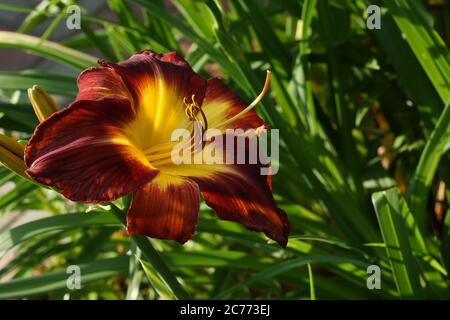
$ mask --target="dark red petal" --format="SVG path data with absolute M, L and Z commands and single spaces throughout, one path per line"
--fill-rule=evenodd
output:
M 106 65 L 101 61 L 98 62 L 105 66 L 97 68 L 90 68 L 82 72 L 79 76 L 77 81 L 79 89 L 76 100 L 97 100 L 112 95 L 121 96 L 131 100 L 131 96 L 121 77 L 111 68 Z
M 28 168 L 27 172 L 30 177 L 43 184 L 57 187 L 63 195 L 72 200 L 91 203 L 111 201 L 132 192 L 155 176 L 159 172 L 150 165 L 143 154 L 133 146 L 123 133 L 123 128 L 135 117 L 129 101 L 121 97 L 107 97 L 96 101 L 78 100 L 65 109 L 52 115 L 37 127 L 25 150 L 25 161 Z
M 176 178 L 161 174 L 153 180 L 145 185 L 134 193 L 131 206 L 128 213 L 127 224 L 129 234 L 139 234 L 161 239 L 175 240 L 180 243 L 184 243 L 191 238 L 195 230 L 197 224 L 199 208 L 199 190 L 196 183 L 186 178 Z
M 268 167 L 260 163 L 256 164 L 249 164 L 248 145 L 249 139 L 246 137 L 246 164 L 230 164 L 221 166 L 226 166 L 227 170 L 218 170 L 206 177 L 197 176 L 190 178 L 198 183 L 200 189 L 206 204 L 212 208 L 221 219 L 233 221 L 241 223 L 249 229 L 257 231 L 262 231 L 270 238 L 276 241 L 282 246 L 286 246 L 289 233 L 289 224 L 285 212 L 277 207 L 273 198 L 271 188 L 269 176 L 261 175 L 261 168 Z M 235 163 L 237 163 L 237 151 L 236 147 L 238 144 L 235 140 L 234 147 Z M 223 140 L 225 145 L 226 138 L 224 136 Z M 213 165 L 218 168 L 220 165 Z M 224 150 L 229 147 L 225 146 Z
M 202 107 L 208 121 L 210 128 L 225 129 L 225 128 L 218 128 L 218 125 L 226 120 L 231 118 L 245 109 L 249 105 L 225 86 L 222 81 L 216 78 L 208 79 L 206 92 Z M 257 115 L 255 111 L 251 110 L 237 119 L 237 120 L 227 125 L 226 129 L 235 129 L 239 128 L 245 131 L 249 129 L 255 129 L 264 125 L 263 120 Z
M 145 96 L 147 86 L 156 79 L 157 83 L 161 86 L 166 86 L 176 93 L 181 99 L 176 107 L 180 107 L 182 112 L 184 112 L 183 97 L 190 98 L 194 93 L 198 104 L 202 103 L 206 88 L 206 80 L 201 77 L 192 70 L 188 63 L 174 52 L 160 54 L 145 50 L 131 56 L 128 60 L 115 64 L 110 64 L 110 67 L 114 69 L 122 78 L 136 100 L 142 102 Z M 169 105 L 168 108 L 173 107 Z
M 287 217 L 284 211 L 276 207 L 269 188 L 264 178 L 259 178 L 254 175 L 248 170 L 241 169 L 239 175 L 229 175 L 219 174 L 212 180 L 206 180 L 198 183 L 205 201 L 207 205 L 213 209 L 221 219 L 237 222 L 242 224 L 250 230 L 258 231 L 262 231 L 270 238 L 276 241 L 282 246 L 286 246 L 289 233 L 289 226 Z

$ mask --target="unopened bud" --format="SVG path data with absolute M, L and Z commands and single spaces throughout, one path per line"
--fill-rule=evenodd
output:
M 44 121 L 48 117 L 59 110 L 54 99 L 49 95 L 42 89 L 36 85 L 32 86 L 34 87 L 28 89 L 28 96 L 36 115 L 40 122 Z
M 24 161 L 24 146 L 15 141 L 13 138 L 0 134 L 0 163 L 2 164 L 10 170 L 26 178 L 26 179 L 30 179 L 25 172 L 26 168 Z

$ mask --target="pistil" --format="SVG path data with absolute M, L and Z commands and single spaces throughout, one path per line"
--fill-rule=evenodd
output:
M 237 114 L 221 123 L 217 126 L 217 128 L 224 127 L 233 122 L 237 120 L 254 108 L 264 97 L 269 87 L 270 78 L 270 74 L 271 74 L 270 70 L 267 70 L 266 75 L 265 83 L 263 88 L 261 92 L 255 100 L 248 106 L 243 110 Z

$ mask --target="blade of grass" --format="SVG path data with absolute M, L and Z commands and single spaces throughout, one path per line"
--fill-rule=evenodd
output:
M 41 43 L 49 38 L 54 31 L 58 25 L 66 15 L 66 8 L 67 8 L 74 3 L 74 0 L 67 0 L 60 9 L 60 11 L 56 16 L 51 23 L 46 29 L 40 38 L 40 43 Z
M 450 270 L 450 210 L 448 210 L 445 217 L 444 222 L 443 230 L 442 232 L 441 247 L 442 257 L 447 270 Z
M 188 299 L 189 295 L 183 288 L 167 266 L 165 262 L 158 252 L 155 250 L 150 241 L 147 237 L 138 235 L 134 235 L 130 238 L 134 241 L 141 251 L 144 259 L 148 262 L 157 273 L 160 278 L 172 293 L 177 299 Z M 126 215 L 118 207 L 111 203 L 111 212 L 121 221 L 124 226 L 126 226 Z
M 140 259 L 141 253 L 140 249 L 136 247 L 135 243 L 131 242 L 131 253 L 129 261 L 129 275 L 127 291 L 126 296 L 126 300 L 137 300 L 139 295 L 141 281 L 143 276 L 143 273 L 140 267 Z
M 91 44 L 102 54 L 104 58 L 110 61 L 115 62 L 116 60 L 115 56 L 110 52 L 110 45 L 107 43 L 106 38 L 99 37 L 92 29 L 88 23 L 83 20 L 81 22 L 81 29 Z
M 113 215 L 102 212 L 91 212 L 89 213 L 78 213 L 55 216 L 40 219 L 20 225 L 10 230 L 5 231 L 0 234 L 0 257 L 3 256 L 6 251 L 16 245 L 34 237 L 40 234 L 64 230 L 72 228 L 100 226 L 120 226 L 119 222 Z
M 213 298 L 216 299 L 225 299 L 238 290 L 248 287 L 258 282 L 267 280 L 290 270 L 310 264 L 318 264 L 337 263 L 346 262 L 351 263 L 361 268 L 366 268 L 368 264 L 357 260 L 329 255 L 325 255 L 323 256 L 316 256 L 302 257 L 293 259 L 279 263 L 273 264 L 269 267 L 257 273 L 249 279 L 241 282 L 222 292 Z
M 28 35 L 5 31 L 0 31 L 0 48 L 13 48 L 28 51 L 46 58 L 52 59 L 66 64 L 76 69 L 84 69 L 94 65 L 96 65 L 96 58 L 76 50 L 66 47 L 54 42 L 49 41 L 45 41 L 41 43 L 39 38 Z
M 43 275 L 22 279 L 16 279 L 0 284 L 0 299 L 8 299 L 28 297 L 60 289 L 66 289 L 68 276 L 66 270 L 49 272 Z M 101 260 L 79 265 L 80 269 L 81 281 L 82 286 L 100 279 L 112 277 L 118 274 L 128 274 L 128 256 L 119 256 L 119 257 Z
M 426 209 L 430 187 L 437 168 L 446 146 L 450 140 L 450 103 L 448 103 L 440 116 L 435 128 L 431 134 L 420 157 L 420 159 L 415 171 L 408 193 L 411 210 L 422 232 L 426 231 L 427 213 Z
M 425 126 L 430 132 L 434 127 L 440 113 L 445 105 L 440 98 L 427 75 L 417 59 L 411 48 L 402 36 L 401 32 L 396 25 L 394 20 L 390 14 L 383 14 L 382 16 L 383 26 L 380 30 L 373 31 L 376 38 L 388 57 L 394 68 L 400 84 L 405 91 L 407 95 L 417 106 Z
M 8 192 L 2 195 L 0 199 L 0 212 L 4 212 L 7 209 L 12 209 L 18 205 L 19 200 L 24 198 L 28 196 L 32 192 L 36 189 L 36 185 L 32 184 L 28 181 L 22 178 L 20 178 L 16 183 L 14 188 Z M 1 248 L 0 251 L 1 253 Z
M 314 104 L 312 93 L 310 77 L 310 65 L 308 58 L 311 50 L 310 45 L 311 40 L 310 35 L 312 34 L 311 29 L 312 22 L 317 3 L 317 0 L 305 0 L 303 4 L 301 24 L 301 37 L 299 45 L 299 52 L 296 58 L 291 80 L 289 84 L 289 90 L 294 101 L 298 101 L 297 105 L 299 105 L 304 113 L 307 122 L 308 128 L 313 136 L 317 131 L 318 122 L 315 115 Z
M 377 216 L 384 241 L 386 244 L 386 249 L 391 265 L 398 291 L 401 297 L 406 298 L 419 298 L 423 296 L 418 273 L 418 265 L 413 255 L 409 238 L 408 223 L 412 218 L 408 213 L 406 202 L 402 199 L 398 190 L 394 188 L 386 191 L 377 192 L 372 195 L 372 200 Z
M 384 2 L 389 10 L 415 55 L 417 59 L 433 84 L 444 104 L 447 104 L 450 100 L 450 78 L 449 53 L 436 31 L 431 29 L 428 23 L 424 21 L 422 9 L 417 2 L 410 2 L 403 0 L 385 0 Z
M 171 300 L 176 299 L 176 298 L 172 292 L 167 287 L 155 271 L 151 264 L 145 261 L 146 260 L 138 259 L 141 264 L 147 278 L 150 283 L 161 299 L 167 300 Z
M 16 104 L 4 103 L 0 102 L 0 126 L 4 129 L 32 133 L 38 123 L 38 122 L 31 106 L 32 105 L 20 103 Z
M 77 91 L 76 88 L 76 78 L 74 77 L 50 73 L 45 73 L 34 70 L 23 70 L 25 71 L 11 72 L 0 72 L 0 89 L 19 90 L 26 90 L 34 85 L 38 85 L 48 93 L 69 96 L 76 96 Z
M 314 279 L 311 264 L 307 264 L 308 269 L 308 273 L 310 286 L 310 300 L 316 300 L 316 295 L 315 290 Z
M 350 27 L 349 22 L 350 18 L 347 11 L 334 8 L 330 5 L 329 0 L 318 1 L 318 11 L 322 18 L 319 20 L 323 36 L 326 42 L 326 48 L 328 79 L 330 91 L 331 101 L 336 111 L 336 119 L 338 130 L 339 140 L 339 154 L 342 158 L 341 162 L 347 173 L 350 187 L 362 200 L 364 197 L 361 176 L 361 164 L 352 132 L 354 128 L 354 115 L 351 109 L 351 103 L 347 98 L 345 84 L 345 80 L 349 73 L 348 66 L 340 61 L 337 52 L 336 38 L 341 38 L 350 32 Z

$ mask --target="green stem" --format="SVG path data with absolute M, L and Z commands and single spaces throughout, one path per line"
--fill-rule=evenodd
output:
M 144 236 L 138 235 L 134 235 L 130 237 L 134 243 L 138 246 L 141 251 L 144 258 L 154 269 L 161 278 L 166 285 L 172 292 L 177 299 L 181 300 L 186 299 L 190 299 L 190 297 L 186 291 L 182 287 L 176 278 L 170 270 L 156 249 L 152 245 L 148 238 Z M 126 226 L 126 217 L 122 210 L 115 205 L 110 202 L 111 208 L 111 212 L 121 221 L 124 226 Z

